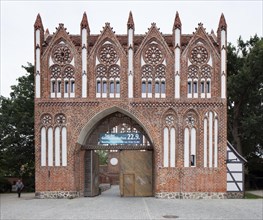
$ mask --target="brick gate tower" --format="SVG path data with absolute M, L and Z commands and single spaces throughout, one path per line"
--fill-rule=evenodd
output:
M 91 34 L 86 13 L 84 13 L 80 26 L 80 35 L 69 34 L 63 24 L 59 24 L 55 33 L 51 34 L 44 28 L 39 14 L 34 24 L 35 54 L 35 147 L 36 169 L 36 196 L 41 198 L 52 197 L 75 197 L 85 195 L 86 186 L 86 154 L 102 147 L 127 150 L 152 151 L 152 195 L 159 198 L 225 198 L 227 189 L 227 170 L 226 165 L 227 133 L 226 70 L 226 56 L 227 26 L 223 13 L 220 18 L 217 33 L 208 33 L 200 22 L 193 34 L 183 34 L 179 14 L 176 12 L 171 34 L 162 34 L 153 22 L 146 34 L 136 34 L 132 13 L 130 12 L 127 24 L 127 35 L 117 35 L 107 22 L 99 35 Z M 142 142 L 133 145 L 125 144 L 100 144 L 100 133 L 122 133 L 116 128 L 127 125 L 131 126 L 125 130 L 142 134 Z M 134 181 L 139 181 L 136 175 Z

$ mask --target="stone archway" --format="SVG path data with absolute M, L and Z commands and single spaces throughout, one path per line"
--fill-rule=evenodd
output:
M 82 140 L 81 149 L 85 151 L 85 157 L 84 161 L 85 171 L 84 196 L 95 196 L 99 194 L 98 185 L 98 157 L 95 151 L 98 150 L 113 150 L 119 153 L 119 171 L 120 195 L 123 196 L 153 196 L 153 145 L 147 133 L 139 123 L 128 115 L 116 110 L 115 112 L 105 115 L 105 112 L 100 115 L 94 116 L 98 119 L 96 122 L 91 120 L 88 124 L 93 124 L 92 128 L 86 126 L 82 129 L 88 133 L 84 136 L 80 137 L 79 140 Z M 107 140 L 105 141 L 105 135 Z

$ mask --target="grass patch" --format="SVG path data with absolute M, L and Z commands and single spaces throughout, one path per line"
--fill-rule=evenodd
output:
M 245 192 L 245 199 L 262 199 L 263 197 L 261 196 L 255 195 L 251 193 L 247 192 Z

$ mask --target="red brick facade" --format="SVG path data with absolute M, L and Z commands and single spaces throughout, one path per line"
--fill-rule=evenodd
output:
M 70 35 L 62 23 L 54 34 L 45 33 L 40 16 L 38 16 L 35 25 L 35 65 L 39 65 L 39 85 L 36 78 L 36 90 L 39 89 L 39 97 L 35 97 L 35 144 L 36 166 L 36 194 L 40 197 L 51 197 L 57 193 L 73 196 L 83 195 L 84 189 L 84 161 L 85 151 L 80 148 L 86 144 L 89 136 L 96 123 L 112 113 L 119 112 L 130 117 L 140 125 L 147 134 L 153 149 L 154 160 L 153 164 L 154 192 L 155 197 L 174 197 L 183 192 L 186 198 L 188 193 L 197 196 L 201 193 L 220 195 L 226 193 L 226 158 L 227 128 L 226 99 L 222 97 L 221 30 L 226 31 L 226 24 L 223 15 L 220 19 L 217 36 L 213 32 L 209 35 L 201 23 L 193 34 L 181 34 L 181 21 L 177 13 L 172 33 L 168 34 L 161 33 L 154 22 L 146 34 L 132 34 L 133 43 L 128 44 L 129 30 L 135 31 L 131 13 L 128 20 L 128 35 L 117 35 L 107 22 L 100 35 L 90 35 L 86 13 L 82 19 L 80 35 Z M 168 166 L 164 165 L 164 128 L 175 131 L 175 166 L 171 165 L 170 157 L 171 151 L 168 151 Z M 116 84 L 119 79 L 120 89 L 119 97 L 110 98 L 109 93 L 110 85 L 108 80 L 106 98 L 102 94 L 104 78 L 108 79 L 112 77 Z M 195 142 L 194 152 L 194 165 L 187 167 L 185 161 L 186 132 L 184 128 L 189 128 L 190 147 Z M 143 97 L 143 81 L 145 77 L 148 90 L 152 85 L 152 97 Z M 158 94 L 156 81 L 160 74 L 160 82 L 165 82 L 165 90 L 160 92 L 160 97 L 154 97 Z M 210 151 L 204 152 L 204 139 L 208 140 L 207 149 L 212 146 L 212 159 L 205 164 L 205 154 L 209 158 Z M 175 80 L 176 73 L 180 78 L 180 98 L 175 98 L 176 85 Z M 176 53 L 176 47 L 180 52 L 180 72 L 175 73 Z M 129 49 L 133 55 L 133 73 L 128 73 L 129 63 Z M 86 59 L 86 67 L 87 72 L 83 73 L 83 48 L 87 50 Z M 87 76 L 85 96 L 83 98 L 83 74 Z M 99 76 L 101 81 L 101 97 L 97 96 Z M 129 74 L 133 74 L 133 88 L 129 88 Z M 86 30 L 87 42 L 83 47 L 83 41 L 83 29 Z M 180 45 L 175 43 L 177 29 L 180 37 Z M 108 75 L 100 77 L 100 73 L 107 70 Z M 133 90 L 133 97 L 129 99 L 129 89 Z M 192 98 L 188 96 L 190 82 Z M 43 163 L 43 156 L 40 152 L 45 152 L 46 159 Z M 117 94 L 117 83 L 113 93 Z M 172 117 L 172 122 L 168 122 L 168 116 Z M 41 52 L 39 60 L 37 49 Z M 204 129 L 205 119 L 208 127 Z M 63 143 L 67 153 L 62 150 Z M 205 86 L 202 97 L 202 86 Z M 50 154 L 49 149 L 54 152 Z M 195 140 L 191 139 L 195 135 Z M 213 138 L 209 139 L 212 134 Z

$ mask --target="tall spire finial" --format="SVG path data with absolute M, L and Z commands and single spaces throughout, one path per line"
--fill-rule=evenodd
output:
M 87 17 L 86 12 L 84 12 L 82 20 L 80 25 L 81 27 L 81 29 L 86 28 L 88 32 L 90 31 Z
M 178 11 L 177 10 L 176 14 L 173 27 L 173 30 L 179 28 L 177 29 L 181 29 L 182 24 L 181 23 Z
M 222 30 L 226 30 L 227 28 L 227 26 L 225 18 L 223 13 L 222 12 L 220 19 L 218 29 Z
M 128 21 L 127 24 L 128 29 L 134 29 L 134 23 L 132 13 L 130 10 Z
M 34 24 L 34 26 L 35 30 L 39 29 L 43 29 L 43 26 L 41 17 L 39 13 L 38 14 L 36 20 Z

